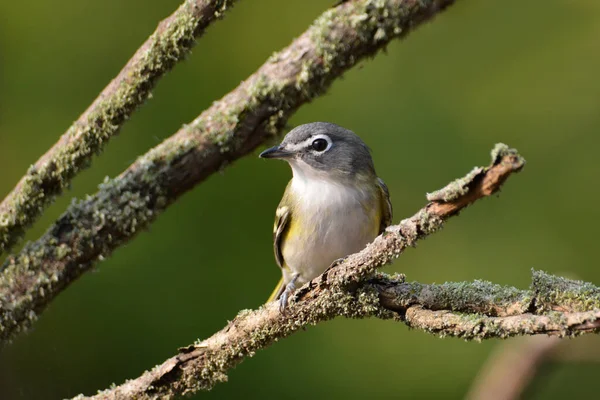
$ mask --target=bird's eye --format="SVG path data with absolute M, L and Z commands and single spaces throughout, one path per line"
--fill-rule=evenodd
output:
M 327 148 L 328 144 L 327 140 L 326 140 L 322 138 L 316 138 L 312 143 L 312 148 L 317 151 L 320 152 L 324 151 Z

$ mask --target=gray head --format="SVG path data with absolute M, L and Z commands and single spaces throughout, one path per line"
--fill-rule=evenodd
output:
M 365 143 L 353 132 L 335 124 L 322 122 L 315 122 L 296 127 L 287 134 L 281 144 L 263 151 L 258 157 L 283 159 L 289 162 L 294 170 L 298 168 L 306 169 L 308 167 L 316 172 L 350 176 L 361 175 L 376 175 L 369 149 Z

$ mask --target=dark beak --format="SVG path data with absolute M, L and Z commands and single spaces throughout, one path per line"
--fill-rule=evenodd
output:
M 261 158 L 270 158 L 283 159 L 291 157 L 294 153 L 288 151 L 282 150 L 279 146 L 275 146 L 266 150 L 259 154 L 260 159 Z

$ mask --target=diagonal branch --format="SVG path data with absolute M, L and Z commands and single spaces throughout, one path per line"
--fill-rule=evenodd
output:
M 195 120 L 139 159 L 117 178 L 102 185 L 98 193 L 85 200 L 73 204 L 39 240 L 26 246 L 19 254 L 7 258 L 0 276 L 0 340 L 5 340 L 26 327 L 67 285 L 121 245 L 149 226 L 157 215 L 189 189 L 237 159 L 249 153 L 281 131 L 290 115 L 299 107 L 324 92 L 334 80 L 362 59 L 375 53 L 395 38 L 401 37 L 451 4 L 454 0 L 351 0 L 325 12 L 311 27 L 285 49 L 274 55 L 255 73 L 226 96 L 204 112 Z
M 530 331 L 517 330 L 517 322 L 512 319 L 526 316 L 489 317 L 477 314 L 475 318 L 457 313 L 468 308 L 494 310 L 492 298 L 486 297 L 487 289 L 477 286 L 469 289 L 469 284 L 448 284 L 448 288 L 411 284 L 415 290 L 409 289 L 403 281 L 393 280 L 381 275 L 374 275 L 376 269 L 388 263 L 419 240 L 440 229 L 445 221 L 473 202 L 496 192 L 509 176 L 523 167 L 524 161 L 515 150 L 498 144 L 492 153 L 492 164 L 486 168 L 476 168 L 471 173 L 429 196 L 431 202 L 413 216 L 390 228 L 359 253 L 354 254 L 299 289 L 284 314 L 279 313 L 277 304 L 270 303 L 254 311 L 243 311 L 222 330 L 205 340 L 181 349 L 180 353 L 139 377 L 124 384 L 97 394 L 95 399 L 169 398 L 212 388 L 215 384 L 227 380 L 226 372 L 256 352 L 310 324 L 314 324 L 340 316 L 351 318 L 375 317 L 389 319 L 403 318 L 409 325 L 441 334 L 478 338 L 527 333 L 567 333 L 590 330 L 600 316 L 600 311 L 585 312 L 566 316 L 565 321 L 545 316 L 530 316 L 532 320 Z M 524 302 L 527 294 L 511 288 L 502 290 L 498 287 L 495 294 L 502 299 L 498 308 L 513 309 L 507 304 Z M 451 295 L 460 286 L 478 300 L 470 302 L 466 296 L 463 304 L 454 302 Z M 441 311 L 427 310 L 418 302 L 427 297 L 430 305 L 449 305 L 455 309 Z M 486 319 L 495 319 L 488 325 L 499 327 L 495 330 L 487 329 Z M 548 293 L 554 293 L 549 282 Z M 527 300 L 528 309 L 533 301 Z
M 197 38 L 201 36 L 209 25 L 222 16 L 224 11 L 235 3 L 235 0 L 186 0 L 174 13 L 159 24 L 156 30 L 136 52 L 119 73 L 100 94 L 97 98 L 51 149 L 46 152 L 27 172 L 17 185 L 0 204 L 0 255 L 17 243 L 27 229 L 41 214 L 45 208 L 66 188 L 77 173 L 88 166 L 93 155 L 99 153 L 110 138 L 116 135 L 138 106 L 145 102 L 158 80 L 189 54 Z

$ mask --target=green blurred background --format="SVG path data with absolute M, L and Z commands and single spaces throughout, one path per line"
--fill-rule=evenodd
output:
M 597 225 L 599 219 L 598 148 L 600 144 L 600 4 L 596 1 L 470 1 L 463 1 L 372 60 L 366 61 L 337 81 L 326 95 L 303 107 L 290 121 L 290 126 L 317 120 L 336 122 L 357 132 L 372 148 L 377 169 L 391 190 L 396 221 L 411 215 L 426 202 L 423 195 L 468 172 L 473 165 L 487 165 L 489 149 L 498 141 L 518 148 L 529 162 L 523 173 L 510 179 L 500 197 L 483 201 L 450 222 L 445 229 L 404 254 L 388 271 L 405 272 L 409 280 L 432 282 L 483 279 L 524 288 L 529 285 L 531 267 L 599 283 Z M 134 377 L 173 354 L 177 348 L 216 332 L 241 309 L 259 307 L 280 277 L 272 256 L 271 233 L 274 211 L 291 172 L 284 163 L 268 162 L 251 155 L 186 194 L 141 235 L 73 284 L 53 302 L 31 331 L 0 351 L 0 399 L 52 399 L 90 393 Z M 114 76 L 161 20 L 176 8 L 181 0 L 23 1 L 0 1 L 0 198 L 13 188 L 19 177 L 60 136 Z M 339 320 L 305 330 L 262 351 L 230 372 L 230 382 L 196 397 L 209 398 L 377 398 L 462 399 L 487 357 L 499 342 L 469 343 L 456 339 L 441 339 L 394 322 Z M 93 192 L 105 176 L 113 177 L 251 74 L 272 52 L 285 46 L 335 1 L 242 1 L 200 40 L 192 55 L 159 83 L 152 100 L 141 108 L 89 169 L 75 179 L 71 190 L 52 206 L 28 234 L 28 241 L 37 238 L 74 198 Z M 593 337 L 569 341 L 564 353 L 582 355 L 554 363 L 541 374 L 527 397 L 537 399 L 577 398 L 596 393 L 600 371 L 600 339 Z

